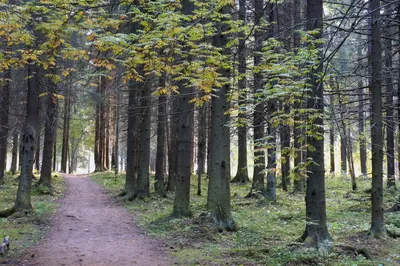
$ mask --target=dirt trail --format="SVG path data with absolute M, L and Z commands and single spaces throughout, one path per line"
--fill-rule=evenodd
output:
M 87 175 L 66 175 L 67 189 L 65 197 L 62 201 L 62 205 L 59 211 L 51 221 L 51 227 L 43 240 L 36 246 L 29 249 L 19 265 L 30 266 L 36 265 L 40 266 L 77 265 L 91 265 L 95 266 L 108 265 L 118 266 L 127 265 L 147 265 L 151 266 L 172 265 L 172 260 L 162 252 L 162 244 L 145 236 L 134 224 L 133 216 L 122 207 L 116 205 L 103 189 L 93 181 L 89 179 Z

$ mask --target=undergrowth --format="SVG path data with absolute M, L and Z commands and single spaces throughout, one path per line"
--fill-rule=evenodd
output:
M 53 174 L 53 188 L 51 191 L 47 188 L 40 186 L 33 188 L 32 193 L 32 204 L 34 211 L 25 216 L 17 213 L 7 218 L 0 218 L 0 242 L 3 241 L 4 236 L 10 236 L 11 242 L 10 251 L 6 253 L 6 257 L 3 259 L 0 255 L 0 264 L 8 262 L 11 262 L 20 256 L 24 249 L 35 244 L 43 235 L 49 215 L 55 213 L 59 205 L 56 201 L 62 194 L 64 190 L 64 181 L 62 177 L 56 174 Z M 12 176 L 7 174 L 5 178 L 5 185 L 0 186 L 0 208 L 1 210 L 12 207 L 14 203 L 18 186 L 17 175 Z
M 350 180 L 342 177 L 338 178 L 331 177 L 326 179 L 327 213 L 329 230 L 335 242 L 334 252 L 325 257 L 320 256 L 309 243 L 300 243 L 296 242 L 303 232 L 305 225 L 305 211 L 304 194 L 287 193 L 277 188 L 277 203 L 273 204 L 254 198 L 245 198 L 249 191 L 251 184 L 241 185 L 231 184 L 232 215 L 239 226 L 238 232 L 221 232 L 203 219 L 206 215 L 205 203 L 206 205 L 207 186 L 204 181 L 202 196 L 196 196 L 197 187 L 192 185 L 191 196 L 191 207 L 194 217 L 185 219 L 173 219 L 169 217 L 172 212 L 173 194 L 169 193 L 166 198 L 153 196 L 143 201 L 124 202 L 126 207 L 135 214 L 138 225 L 149 235 L 163 240 L 170 251 L 179 263 L 183 265 L 372 265 L 400 265 L 400 256 L 399 252 L 400 240 L 391 238 L 381 239 L 372 239 L 367 234 L 370 224 L 370 195 L 364 192 L 370 185 L 370 179 L 365 178 L 358 180 L 358 191 L 352 192 Z M 91 177 L 104 186 L 116 196 L 124 185 L 124 175 L 115 176 L 109 173 L 97 173 Z M 400 214 L 395 213 L 386 215 L 387 226 L 396 228 L 400 231 Z M 398 196 L 398 192 L 391 191 L 385 193 L 385 207 L 390 207 Z M 197 184 L 194 176 L 191 184 Z

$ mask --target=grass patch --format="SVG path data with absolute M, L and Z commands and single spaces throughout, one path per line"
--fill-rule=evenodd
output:
M 350 179 L 333 177 L 326 180 L 327 208 L 328 224 L 329 230 L 335 242 L 334 252 L 328 256 L 322 258 L 309 243 L 299 244 L 295 240 L 302 235 L 305 225 L 305 209 L 304 194 L 296 194 L 286 193 L 277 188 L 277 204 L 271 204 L 260 199 L 246 198 L 252 184 L 244 185 L 231 184 L 232 215 L 239 226 L 238 232 L 221 232 L 204 221 L 207 190 L 207 183 L 203 183 L 203 196 L 196 196 L 197 187 L 192 185 L 191 196 L 191 209 L 194 215 L 189 219 L 171 219 L 173 199 L 173 194 L 168 194 L 166 199 L 151 195 L 149 199 L 123 203 L 129 210 L 136 215 L 137 224 L 149 235 L 163 240 L 172 254 L 181 265 L 400 265 L 400 256 L 399 251 L 400 239 L 372 239 L 367 236 L 367 232 L 370 226 L 370 195 L 364 192 L 371 185 L 371 180 L 364 178 L 357 181 L 359 189 L 355 192 L 351 191 Z M 97 173 L 92 175 L 93 179 L 115 195 L 119 193 L 124 186 L 125 178 L 123 174 L 116 176 L 109 173 Z M 385 194 L 385 207 L 390 207 L 399 196 L 398 192 L 388 191 Z M 388 214 L 386 218 L 388 226 L 399 228 L 400 214 Z M 193 177 L 192 184 L 196 183 L 196 177 Z
M 11 248 L 4 259 L 0 257 L 0 264 L 17 259 L 26 248 L 35 244 L 42 237 L 45 230 L 49 215 L 55 213 L 59 205 L 56 201 L 62 194 L 64 190 L 64 179 L 57 174 L 53 174 L 53 189 L 51 193 L 44 188 L 40 186 L 32 190 L 32 204 L 34 211 L 27 216 L 23 216 L 15 214 L 7 218 L 0 219 L 0 239 L 2 243 L 4 236 L 10 236 L 11 242 Z M 12 207 L 14 203 L 18 186 L 17 175 L 6 175 L 5 180 L 5 185 L 1 186 L 0 191 L 0 209 L 4 209 Z

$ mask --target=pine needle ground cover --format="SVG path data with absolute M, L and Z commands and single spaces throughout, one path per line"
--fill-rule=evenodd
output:
M 30 213 L 17 213 L 7 218 L 0 218 L 0 240 L 3 241 L 4 236 L 10 236 L 11 242 L 11 247 L 5 258 L 0 257 L 0 264 L 5 263 L 9 263 L 19 257 L 26 248 L 35 244 L 41 239 L 48 225 L 49 215 L 54 214 L 59 206 L 57 201 L 63 194 L 65 188 L 63 178 L 59 175 L 53 173 L 53 189 L 50 191 L 47 187 L 39 186 L 32 189 L 32 203 L 34 211 Z M 2 210 L 13 206 L 18 186 L 17 175 L 6 175 L 5 181 L 5 185 L 0 186 L 0 209 Z
M 173 194 L 169 194 L 165 199 L 154 196 L 147 199 L 130 202 L 117 198 L 135 215 L 138 225 L 149 235 L 163 240 L 167 248 L 180 265 L 372 265 L 400 265 L 400 240 L 389 237 L 385 239 L 376 239 L 368 236 L 367 232 L 370 227 L 370 195 L 364 191 L 370 188 L 370 179 L 366 178 L 358 181 L 359 188 L 356 192 L 351 191 L 350 180 L 342 177 L 327 178 L 327 204 L 328 226 L 335 243 L 334 252 L 327 256 L 320 256 L 309 243 L 298 243 L 297 239 L 301 236 L 305 227 L 305 213 L 304 194 L 283 193 L 278 189 L 277 204 L 266 203 L 262 198 L 246 198 L 251 185 L 231 185 L 232 207 L 233 216 L 239 227 L 238 232 L 225 232 L 208 223 L 206 219 L 206 205 L 207 185 L 203 184 L 202 196 L 196 196 L 197 187 L 192 185 L 191 197 L 191 209 L 194 216 L 190 219 L 171 219 L 173 200 Z M 116 177 L 109 173 L 97 173 L 91 177 L 102 185 L 116 197 L 124 185 L 124 176 L 120 175 Z M 393 230 L 400 230 L 400 213 L 385 214 L 387 227 Z M 391 207 L 398 196 L 398 192 L 390 190 L 385 193 L 385 207 Z M 193 177 L 192 184 L 196 183 L 197 178 Z

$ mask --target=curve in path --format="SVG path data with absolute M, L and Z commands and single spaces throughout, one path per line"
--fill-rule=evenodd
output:
M 145 236 L 134 224 L 133 216 L 121 206 L 116 206 L 104 190 L 86 175 L 64 175 L 67 182 L 67 188 L 65 196 L 62 200 L 60 209 L 51 222 L 50 228 L 45 237 L 38 245 L 29 249 L 24 259 L 19 265 L 29 266 L 86 265 L 100 266 L 105 265 L 121 266 L 126 265 L 161 266 L 173 264 L 170 258 L 163 253 L 162 244 Z

